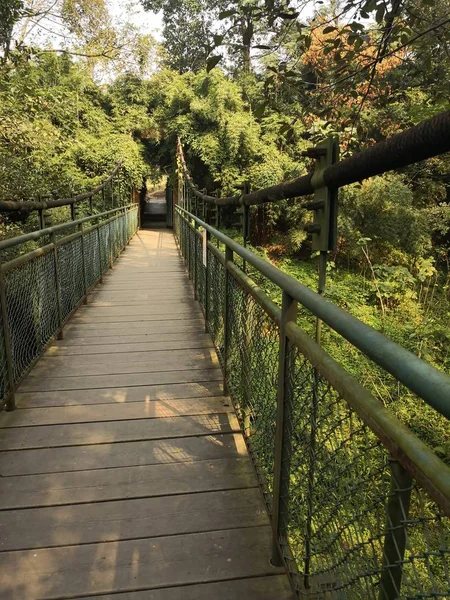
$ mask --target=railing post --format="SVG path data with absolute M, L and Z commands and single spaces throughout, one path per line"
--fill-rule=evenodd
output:
M 187 217 L 186 224 L 186 260 L 188 276 L 189 281 L 191 278 L 190 263 L 191 257 L 190 240 L 191 232 L 191 228 L 189 220 L 189 217 Z
M 387 505 L 386 534 L 384 542 L 383 561 L 383 571 L 381 576 L 379 600 L 397 600 L 400 596 L 403 568 L 403 563 L 407 537 L 406 523 L 408 519 L 412 487 L 412 479 L 410 475 L 396 460 L 391 459 L 391 484 L 389 500 Z
M 194 300 L 198 300 L 198 234 L 197 236 L 198 229 L 198 225 L 196 221 L 194 221 Z
M 231 276 L 228 269 L 228 263 L 233 262 L 233 252 L 227 245 L 225 250 L 224 293 L 225 291 L 224 300 L 224 311 L 223 316 L 224 338 L 223 361 L 224 372 L 223 373 L 223 386 L 224 394 L 228 394 L 229 390 L 227 380 L 229 353 L 229 321 L 228 317 L 229 309 L 229 280 Z
M 283 291 L 279 341 L 276 428 L 275 441 L 274 482 L 272 519 L 273 541 L 271 562 L 275 566 L 280 566 L 284 563 L 280 551 L 279 543 L 280 537 L 286 537 L 288 510 L 288 499 L 290 479 L 291 439 L 292 411 L 292 385 L 289 377 L 291 357 L 290 352 L 290 343 L 286 333 L 286 324 L 291 321 L 296 322 L 297 316 L 297 303 L 287 292 Z
M 83 226 L 81 222 L 78 227 L 78 229 L 81 233 L 80 239 L 81 239 L 82 264 L 83 278 L 84 294 L 83 303 L 87 305 L 87 290 L 88 290 L 86 274 L 86 266 L 85 247 L 84 243 Z
M 62 308 L 61 301 L 61 290 L 59 268 L 58 256 L 58 252 L 56 240 L 56 235 L 53 231 L 50 236 L 50 241 L 53 246 L 54 264 L 55 285 L 57 301 L 58 327 L 59 325 L 58 338 L 60 340 L 64 339 L 63 326 Z
M 7 411 L 12 411 L 16 409 L 15 400 L 15 386 L 12 353 L 12 347 L 8 319 L 5 282 L 4 275 L 1 268 L 1 262 L 0 265 L 0 305 L 3 327 L 3 338 L 5 349 L 5 355 L 9 388 L 8 397 L 6 408 Z
M 101 224 L 97 223 L 97 240 L 98 246 L 99 266 L 99 283 L 103 283 L 103 273 L 102 258 L 101 251 L 102 253 L 101 246 L 100 225 Z
M 76 220 L 76 207 L 75 202 L 72 202 L 70 206 L 71 208 L 71 220 L 74 221 Z
M 209 271 L 208 248 L 208 244 L 210 237 L 209 233 L 206 229 L 205 233 L 206 237 L 206 254 L 205 277 L 205 318 L 205 333 L 208 333 L 209 329 L 208 330 L 209 307 L 209 303 L 208 299 L 209 293 L 209 274 L 208 269 Z

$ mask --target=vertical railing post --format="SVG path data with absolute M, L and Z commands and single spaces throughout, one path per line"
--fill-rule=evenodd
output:
M 53 231 L 50 236 L 50 241 L 53 246 L 54 266 L 55 286 L 57 307 L 58 325 L 58 339 L 62 340 L 64 336 L 63 329 L 62 302 L 61 286 L 59 269 L 58 250 L 56 239 L 56 235 Z
M 8 411 L 12 411 L 16 409 L 15 400 L 15 387 L 13 363 L 12 352 L 12 346 L 8 318 L 5 278 L 1 266 L 1 261 L 0 264 L 0 306 L 3 328 L 3 338 L 5 349 L 5 356 L 9 389 L 7 397 L 6 410 Z
M 191 277 L 191 271 L 190 267 L 191 255 L 190 240 L 191 232 L 190 219 L 187 215 L 186 218 L 186 229 L 187 233 L 186 238 L 186 259 L 188 275 L 188 278 L 190 281 Z
M 83 281 L 84 292 L 83 303 L 87 305 L 87 292 L 88 290 L 86 272 L 86 264 L 85 249 L 83 229 L 83 225 L 81 222 L 78 226 L 78 230 L 82 233 L 80 237 L 81 243 L 82 263 Z
M 194 221 L 194 300 L 198 300 L 198 225 L 196 221 Z
M 97 242 L 98 246 L 99 266 L 99 283 L 103 283 L 103 272 L 102 257 L 101 252 L 102 254 L 101 244 L 100 225 L 101 224 L 97 223 Z
M 233 262 L 233 251 L 226 245 L 225 253 L 224 276 L 224 309 L 223 316 L 224 338 L 223 361 L 223 386 L 224 394 L 229 394 L 229 389 L 227 379 L 228 373 L 229 351 L 230 340 L 229 323 L 229 281 L 231 276 L 228 268 L 228 264 Z
M 384 542 L 383 561 L 383 569 L 380 584 L 379 600 L 397 600 L 400 596 L 404 557 L 407 538 L 407 523 L 411 498 L 412 484 L 411 476 L 396 460 L 391 459 L 391 483 L 389 500 L 387 505 L 386 534 Z
M 279 341 L 277 400 L 275 446 L 273 503 L 272 520 L 273 538 L 272 557 L 271 561 L 274 566 L 280 566 L 284 563 L 280 551 L 280 538 L 286 538 L 288 515 L 288 500 L 290 480 L 290 463 L 292 448 L 291 434 L 292 428 L 292 395 L 292 385 L 290 377 L 290 368 L 292 359 L 290 349 L 290 343 L 286 333 L 286 325 L 291 321 L 296 322 L 297 316 L 297 303 L 287 292 L 283 291 Z
M 206 229 L 205 233 L 206 237 L 206 254 L 205 277 L 205 308 L 204 306 L 205 312 L 205 332 L 208 333 L 209 329 L 208 330 L 209 308 L 209 269 L 208 248 L 208 244 L 210 237 L 209 233 Z
M 71 220 L 74 221 L 76 220 L 76 206 L 75 202 L 72 202 L 70 206 L 71 212 Z

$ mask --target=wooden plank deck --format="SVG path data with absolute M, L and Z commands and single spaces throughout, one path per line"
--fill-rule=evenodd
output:
M 0 415 L 0 599 L 17 600 L 93 598 L 99 600 L 205 600 L 209 599 L 292 600 L 286 575 L 269 565 L 271 532 L 253 471 L 229 398 L 223 395 L 222 376 L 215 353 L 171 233 L 162 229 L 141 231 L 66 328 L 64 340 L 56 341 L 23 382 L 16 397 L 18 410 Z

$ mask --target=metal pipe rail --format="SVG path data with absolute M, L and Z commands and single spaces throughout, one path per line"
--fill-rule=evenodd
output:
M 448 526 L 450 513 L 450 469 L 435 453 L 404 425 L 353 376 L 297 325 L 297 302 L 339 327 L 352 327 L 357 340 L 370 332 L 370 328 L 356 326 L 359 322 L 181 207 L 175 206 L 174 225 L 180 249 L 223 368 L 225 387 L 231 394 L 271 517 L 274 536 L 273 564 L 285 563 L 298 598 L 311 598 L 388 600 L 449 597 L 450 585 Z M 284 297 L 281 310 L 236 263 L 239 257 L 280 288 Z M 436 375 L 431 367 L 414 357 L 414 367 L 422 363 L 423 367 L 415 377 L 419 379 Z M 374 331 L 376 343 L 383 349 L 393 343 Z M 439 380 L 447 387 L 450 379 L 440 373 Z M 225 245 L 225 253 L 213 244 L 213 240 Z
M 108 184 L 113 181 L 114 177 L 117 173 L 124 162 L 119 161 L 106 179 L 96 187 L 88 191 L 69 198 L 44 201 L 10 201 L 0 200 L 0 211 L 10 212 L 13 211 L 39 211 L 62 206 L 72 205 L 91 198 L 98 193 L 105 189 Z
M 316 189 L 325 186 L 335 189 L 399 168 L 442 154 L 450 150 L 450 111 L 445 111 L 403 132 L 389 138 L 330 166 L 317 178 L 310 174 L 273 186 L 245 194 L 227 197 L 217 198 L 200 192 L 188 172 L 181 143 L 178 138 L 177 151 L 180 165 L 189 186 L 196 196 L 204 202 L 216 205 L 256 205 L 309 195 Z
M 86 301 L 89 291 L 100 281 L 105 270 L 109 268 L 138 229 L 138 205 L 130 204 L 125 206 L 0 242 L 0 252 L 43 238 L 49 238 L 49 243 L 5 262 L 0 259 L 0 409 L 4 406 L 9 410 L 15 409 L 14 394 L 20 382 L 44 352 L 53 338 L 63 336 L 64 325 L 80 304 Z M 77 230 L 61 238 L 56 235 L 75 228 Z M 95 223 L 90 227 L 82 227 L 90 221 Z

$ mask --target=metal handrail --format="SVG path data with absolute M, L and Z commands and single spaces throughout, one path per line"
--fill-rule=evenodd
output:
M 137 205 L 130 203 L 117 208 L 93 215 L 88 216 L 83 218 L 56 225 L 18 236 L 8 239 L 0 241 L 0 251 L 8 249 L 28 242 L 37 240 L 42 237 L 50 235 L 81 225 L 87 221 L 94 220 L 119 212 L 125 209 L 129 209 Z
M 450 420 L 450 377 L 448 376 L 341 308 L 333 304 L 292 277 L 283 272 L 221 232 L 179 206 L 175 208 L 185 214 L 259 271 L 268 279 L 274 283 L 352 344 L 372 360 L 394 376 L 409 389 Z
M 446 544 L 444 515 L 450 516 L 450 469 L 431 447 L 423 442 L 334 358 L 297 325 L 297 301 L 326 321 L 364 325 L 363 329 L 355 328 L 356 336 L 369 331 L 383 350 L 388 342 L 397 351 L 403 349 L 297 282 L 182 207 L 175 205 L 175 230 L 189 275 L 193 281 L 195 298 L 199 300 L 223 369 L 225 391 L 231 395 L 271 518 L 273 537 L 272 564 L 285 565 L 298 597 L 316 597 L 323 574 L 334 578 L 339 591 L 331 597 L 343 597 L 360 598 L 358 580 L 372 588 L 371 598 L 398 600 L 403 584 L 406 596 L 418 598 L 427 588 L 409 578 L 421 562 L 435 559 L 445 565 Z M 281 309 L 234 261 L 236 255 L 282 289 L 283 298 Z M 440 597 L 449 582 L 444 565 L 438 584 L 429 573 L 430 596 Z M 423 367 L 417 378 L 439 375 L 448 387 L 450 378 L 411 355 Z M 334 545 L 350 539 L 350 547 L 333 557 Z M 428 522 L 436 527 L 432 534 L 421 529 Z M 365 427 L 377 440 L 376 444 L 362 433 Z M 213 239 L 225 245 L 225 253 L 213 244 Z M 367 558 L 362 547 L 375 546 Z M 316 501 L 326 494 L 325 508 Z M 324 445 L 316 456 L 315 444 Z M 329 516 L 330 505 L 338 516 Z M 376 484 L 372 490 L 363 487 L 372 483 Z M 371 501 L 364 506 L 366 494 Z

